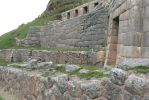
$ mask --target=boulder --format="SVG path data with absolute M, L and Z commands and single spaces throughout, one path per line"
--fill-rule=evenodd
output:
M 80 82 L 75 80 L 71 81 L 69 81 L 68 84 L 68 91 L 71 96 L 76 98 L 80 98 L 82 95 L 82 91 L 80 87 Z
M 130 75 L 126 81 L 125 82 L 125 89 L 129 92 L 134 95 L 140 95 L 144 93 L 144 91 L 149 91 L 149 81 L 148 83 L 147 79 L 133 75 Z
M 104 88 L 101 83 L 101 82 L 97 80 L 93 80 L 91 81 L 86 83 L 85 81 L 85 83 L 81 83 L 81 88 L 88 97 L 94 99 L 99 97 L 103 94 L 101 93 L 104 93 Z
M 28 67 L 31 68 L 37 68 L 38 60 L 36 59 L 31 59 L 28 63 Z
M 125 81 L 128 77 L 128 73 L 125 71 L 121 69 L 115 68 L 113 68 L 110 73 L 111 73 L 111 81 L 115 84 L 120 85 L 124 85 Z
M 46 96 L 45 94 L 46 98 L 45 100 L 62 100 L 61 97 L 62 99 L 62 95 L 57 87 L 54 85 L 50 90 L 45 92 Z
M 40 62 L 42 63 L 37 63 L 37 68 L 41 69 L 45 69 L 50 68 L 53 66 L 53 62 Z
M 66 65 L 65 68 L 66 72 L 73 72 L 80 69 L 80 67 L 76 65 Z
M 121 87 L 109 81 L 105 84 L 105 89 L 106 89 L 105 96 L 108 100 L 124 100 L 122 99 L 123 98 L 122 95 L 123 95 L 123 89 L 121 89 Z M 124 99 L 125 100 L 125 99 Z
M 64 74 L 60 75 L 59 75 L 55 77 L 49 77 L 49 81 L 50 79 L 58 88 L 62 94 L 68 89 L 67 83 L 69 79 L 68 75 Z
M 89 73 L 90 71 L 86 69 L 82 69 L 78 72 L 82 74 L 85 73 Z

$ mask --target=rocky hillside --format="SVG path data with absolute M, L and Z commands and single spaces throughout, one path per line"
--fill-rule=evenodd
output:
M 5 34 L 0 37 L 0 49 L 7 48 L 12 48 L 16 47 L 15 38 L 21 38 L 21 39 L 26 37 L 26 35 L 30 27 L 35 26 L 40 26 L 46 24 L 47 24 L 47 22 L 58 19 L 60 19 L 60 13 L 67 10 L 71 9 L 84 3 L 91 1 L 92 0 L 50 0 L 50 1 L 47 6 L 47 9 L 37 18 L 31 22 L 28 22 L 30 23 L 20 25 L 18 28 Z

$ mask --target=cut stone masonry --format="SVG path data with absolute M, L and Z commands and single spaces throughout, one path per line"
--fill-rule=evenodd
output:
M 83 5 L 62 13 L 62 19 L 61 21 L 57 21 L 51 22 L 47 25 L 39 27 L 35 27 L 31 28 L 26 38 L 26 39 L 17 44 L 20 44 L 24 46 L 38 46 L 46 48 L 58 47 L 63 48 L 73 48 L 78 47 L 97 48 L 106 47 L 106 55 L 105 66 L 107 65 L 116 66 L 114 65 L 119 65 L 124 62 L 122 61 L 128 61 L 125 59 L 131 59 L 138 60 L 142 59 L 141 61 L 145 62 L 144 65 L 149 58 L 149 12 L 149 1 L 147 0 L 114 0 L 110 3 L 109 7 L 102 7 L 100 3 L 100 0 L 96 0 L 94 1 L 93 1 Z

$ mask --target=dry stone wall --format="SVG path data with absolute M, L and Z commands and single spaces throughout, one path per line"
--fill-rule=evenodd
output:
M 71 64 L 88 65 L 95 65 L 105 62 L 103 61 L 104 57 L 99 57 L 99 54 L 97 52 L 81 51 L 54 51 L 40 50 L 36 50 L 20 49 L 2 49 L 4 50 L 0 50 L 0 59 L 3 59 L 9 62 L 25 62 L 31 59 L 31 58 L 34 59 L 41 59 L 43 61 L 47 61 L 45 62 L 52 61 L 54 63 L 59 64 L 63 64 L 67 63 Z
M 77 78 L 70 78 L 66 75 L 64 74 L 56 76 L 47 77 L 43 77 L 39 74 L 35 74 L 24 72 L 20 70 L 12 68 L 8 68 L 0 67 L 0 88 L 8 92 L 13 95 L 15 95 L 21 99 L 19 100 L 148 100 L 149 96 L 149 81 L 147 77 L 148 76 L 140 75 L 129 75 L 124 71 L 117 69 L 112 70 L 112 77 L 110 78 L 95 79 L 89 80 L 84 80 Z
M 58 47 L 68 48 L 73 47 L 82 47 L 97 48 L 104 47 L 105 45 L 105 32 L 107 20 L 107 9 L 99 6 L 95 11 L 92 11 L 92 12 L 82 16 L 73 18 L 65 21 L 59 21 L 49 22 L 49 24 L 44 26 L 38 27 L 32 27 L 29 31 L 28 35 L 27 35 L 26 39 L 22 40 L 20 44 L 24 46 L 35 46 L 37 45 L 45 48 Z

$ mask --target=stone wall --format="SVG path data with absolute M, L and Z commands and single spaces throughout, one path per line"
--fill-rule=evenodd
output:
M 148 32 L 149 27 L 148 23 L 148 0 L 112 0 L 114 1 L 110 4 L 109 19 L 109 26 L 107 35 L 108 37 L 107 45 L 108 43 L 107 50 L 107 57 L 106 64 L 113 65 L 121 63 L 121 59 L 130 58 L 134 58 L 136 62 L 137 57 L 139 62 L 140 58 L 144 59 L 149 58 L 149 47 L 148 42 L 149 44 L 148 37 L 149 37 Z
M 72 18 L 84 15 L 92 12 L 96 10 L 96 7 L 100 5 L 100 0 L 93 0 L 93 1 L 82 5 L 75 8 L 62 13 L 61 16 L 62 16 L 62 20 L 72 19 Z
M 88 80 L 84 80 L 76 78 L 70 78 L 66 75 L 53 76 L 46 78 L 48 77 L 43 77 L 39 74 L 35 74 L 20 71 L 20 70 L 12 68 L 6 68 L 0 67 L 0 86 L 3 90 L 8 92 L 13 95 L 15 95 L 21 99 L 19 100 L 148 100 L 149 96 L 149 81 L 147 77 L 148 76 L 140 75 L 127 75 L 127 73 L 120 70 L 116 69 L 112 71 L 112 76 L 109 80 L 109 78 L 105 78 Z
M 27 35 L 26 39 L 22 40 L 22 41 L 20 44 L 24 46 L 40 46 L 45 48 L 58 47 L 66 48 L 79 47 L 99 48 L 105 46 L 105 32 L 107 20 L 107 8 L 101 7 L 100 8 L 99 4 L 95 11 L 93 11 L 85 15 L 78 17 L 73 18 L 65 21 L 59 21 L 49 22 L 49 24 L 44 26 L 38 27 L 32 27 L 29 31 Z
M 25 62 L 29 60 L 29 58 L 35 59 L 39 59 L 39 58 L 43 61 L 52 61 L 54 63 L 59 64 L 63 64 L 67 63 L 71 64 L 88 65 L 96 65 L 104 62 L 104 59 L 103 54 L 97 53 L 98 52 L 81 51 L 52 51 L 40 50 L 36 50 L 20 49 L 3 49 L 5 50 L 0 50 L 0 59 L 3 59 L 9 62 L 20 62 L 25 61 Z

